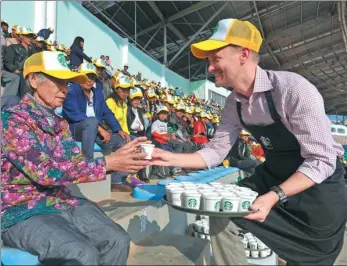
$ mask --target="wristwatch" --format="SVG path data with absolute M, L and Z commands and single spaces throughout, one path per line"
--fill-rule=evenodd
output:
M 278 201 L 277 205 L 279 205 L 287 201 L 288 199 L 288 198 L 285 194 L 281 188 L 282 187 L 276 186 L 275 186 L 270 189 L 270 191 L 271 191 L 275 192 L 278 196 L 279 197 L 279 201 Z

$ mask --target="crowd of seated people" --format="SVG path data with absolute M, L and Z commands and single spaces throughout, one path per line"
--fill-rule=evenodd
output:
M 194 94 L 184 95 L 182 88 L 174 88 L 162 86 L 160 82 L 150 81 L 142 76 L 140 71 L 135 75 L 131 74 L 127 64 L 121 69 L 112 66 L 109 56 L 101 55 L 97 60 L 84 53 L 84 39 L 78 35 L 69 48 L 63 44 L 50 40 L 50 36 L 55 30 L 51 28 L 43 29 L 36 34 L 30 28 L 13 24 L 11 33 L 8 32 L 8 25 L 7 21 L 2 21 L 3 66 L 1 74 L 2 90 L 2 110 L 14 105 L 29 92 L 28 86 L 23 77 L 23 66 L 25 61 L 30 55 L 43 51 L 59 52 L 61 60 L 65 62 L 71 70 L 82 73 L 87 75 L 89 81 L 84 84 L 70 83 L 68 87 L 68 94 L 63 106 L 61 115 L 67 120 L 74 139 L 81 143 L 83 153 L 88 159 L 92 159 L 94 155 L 94 144 L 98 144 L 105 156 L 109 154 L 136 137 L 145 136 L 150 139 L 156 146 L 178 153 L 194 152 L 202 148 L 213 137 L 218 125 L 222 107 L 212 102 L 197 98 Z M 137 186 L 149 182 L 150 177 L 165 178 L 169 176 L 185 174 L 189 170 L 180 168 L 160 169 L 162 167 L 153 167 L 150 176 L 146 176 L 146 171 L 142 170 L 135 174 L 120 172 L 111 173 L 113 191 L 128 191 Z M 249 147 L 258 148 L 257 144 L 253 144 Z

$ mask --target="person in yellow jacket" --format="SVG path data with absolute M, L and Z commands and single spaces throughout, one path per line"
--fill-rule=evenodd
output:
M 126 133 L 121 136 L 125 139 L 128 143 L 130 141 L 130 137 L 129 132 L 127 121 L 127 105 L 126 101 L 129 95 L 130 89 L 132 86 L 131 82 L 128 76 L 126 76 L 119 72 L 114 74 L 114 75 L 111 81 L 111 86 L 112 84 L 113 91 L 109 97 L 107 98 L 106 103 L 109 108 L 113 113 L 118 121 L 122 129 Z

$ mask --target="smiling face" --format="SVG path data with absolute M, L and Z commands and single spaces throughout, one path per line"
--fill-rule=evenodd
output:
M 132 107 L 137 108 L 139 105 L 142 99 L 143 98 L 137 97 L 136 97 L 132 99 L 131 102 L 130 101 Z
M 63 103 L 67 95 L 68 80 L 64 80 L 56 78 L 43 74 L 30 73 L 27 78 L 29 83 L 33 90 L 33 96 L 43 105 L 50 108 L 54 109 L 63 105 Z
M 220 49 L 212 51 L 208 53 L 209 64 L 208 71 L 215 75 L 215 82 L 216 86 L 221 87 L 232 87 L 236 90 L 238 85 L 245 75 L 245 73 L 251 68 L 249 66 L 256 67 L 258 60 L 258 55 L 249 49 L 236 46 L 229 45 Z
M 123 101 L 125 101 L 129 95 L 129 93 L 130 89 L 120 88 L 120 87 L 116 89 L 116 92 Z

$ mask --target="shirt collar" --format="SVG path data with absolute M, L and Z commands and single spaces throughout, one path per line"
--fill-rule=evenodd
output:
M 253 93 L 250 98 L 255 94 L 271 90 L 273 87 L 268 75 L 268 72 L 257 66 L 255 80 L 254 84 Z M 249 101 L 249 99 L 233 90 L 232 95 L 232 97 L 236 99 L 237 101 L 242 102 Z

